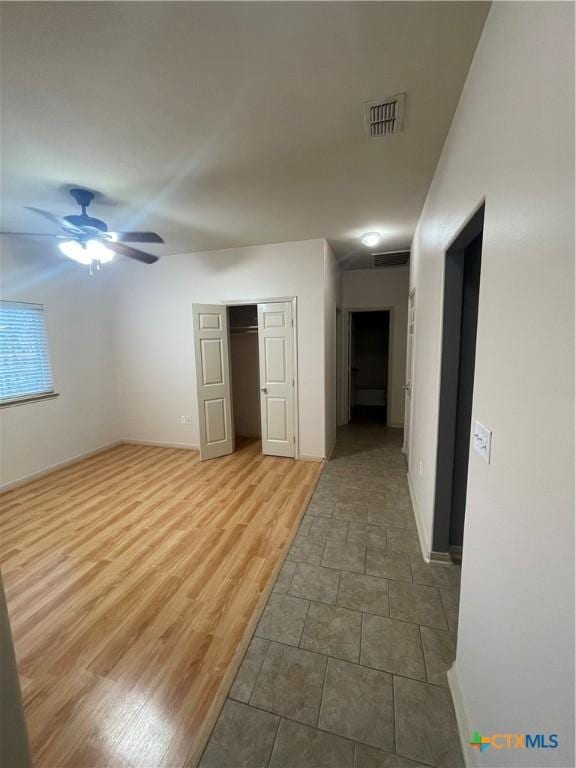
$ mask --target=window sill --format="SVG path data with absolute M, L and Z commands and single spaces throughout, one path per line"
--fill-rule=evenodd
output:
M 28 396 L 20 398 L 16 398 L 12 400 L 0 401 L 0 409 L 10 407 L 38 402 L 57 398 L 60 393 L 54 392 Z

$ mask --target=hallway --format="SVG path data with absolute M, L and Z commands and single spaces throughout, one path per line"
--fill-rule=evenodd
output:
M 401 452 L 402 432 L 365 421 L 340 428 L 334 453 L 326 465 L 203 756 L 200 768 L 322 768 L 408 768 L 423 765 L 456 768 L 463 765 L 455 718 L 445 675 L 455 656 L 460 568 L 428 565 L 422 559 L 406 481 L 405 459 Z

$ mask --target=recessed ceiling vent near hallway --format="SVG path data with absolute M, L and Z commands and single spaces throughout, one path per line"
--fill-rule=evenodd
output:
M 370 137 L 377 138 L 386 136 L 403 131 L 403 122 L 406 94 L 402 93 L 374 101 L 369 102 L 364 105 L 364 115 L 366 132 Z
M 373 253 L 373 266 L 376 268 L 403 266 L 409 263 L 410 251 L 394 251 L 390 252 Z

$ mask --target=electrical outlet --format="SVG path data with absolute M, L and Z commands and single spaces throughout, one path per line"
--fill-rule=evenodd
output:
M 186 422 L 186 416 L 182 415 L 180 417 L 180 424 L 185 424 Z

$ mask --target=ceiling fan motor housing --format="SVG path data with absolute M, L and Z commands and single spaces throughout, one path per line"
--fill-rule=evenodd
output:
M 71 188 L 70 194 L 82 209 L 82 215 L 70 215 L 64 217 L 69 223 L 77 227 L 89 227 L 105 232 L 109 229 L 105 222 L 87 215 L 86 210 L 96 195 L 88 190 L 80 188 Z
M 91 217 L 86 214 L 79 215 L 70 215 L 63 218 L 74 226 L 83 228 L 86 227 L 97 229 L 103 232 L 105 232 L 109 229 L 104 221 Z

